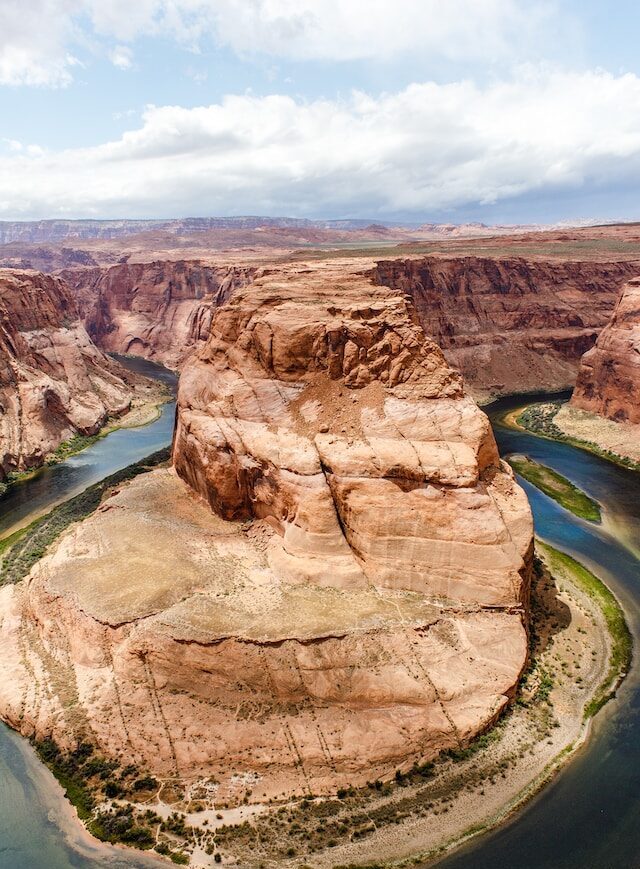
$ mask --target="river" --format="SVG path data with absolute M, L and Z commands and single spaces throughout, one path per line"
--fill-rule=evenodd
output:
M 155 451 L 170 444 L 174 426 L 175 402 L 168 402 L 162 406 L 159 419 L 148 425 L 135 428 L 117 430 L 85 450 L 56 465 L 44 467 L 28 480 L 11 488 L 0 501 L 0 536 L 6 536 L 59 503 L 70 498 L 112 473 L 149 455 Z M 138 358 L 116 356 L 119 362 L 131 370 L 161 381 L 175 391 L 177 384 L 177 374 L 154 363 Z
M 50 773 L 40 762 L 29 744 L 0 722 L 0 869 L 88 869 L 99 865 L 113 869 L 141 869 L 159 865 L 159 861 L 95 843 L 81 828 L 70 805 L 64 798 L 61 788 Z M 43 468 L 34 477 L 13 487 L 0 501 L 0 535 L 5 535 L 61 502 L 80 492 L 90 485 L 170 444 L 174 425 L 175 405 L 174 401 L 163 404 L 160 417 L 149 425 L 116 431 L 58 465 Z M 145 360 L 117 357 L 129 369 L 162 381 L 175 390 L 178 378 L 173 372 Z
M 640 869 L 640 669 L 637 655 L 631 673 L 614 700 L 596 718 L 593 735 L 586 749 L 511 822 L 494 833 L 473 841 L 470 846 L 438 864 L 439 869 L 622 869 Z M 500 426 L 499 416 L 522 401 L 504 400 L 488 407 L 501 453 L 522 452 L 562 473 L 604 505 L 606 512 L 602 527 L 577 519 L 522 480 L 531 500 L 538 535 L 584 562 L 611 586 L 625 607 L 637 647 L 640 634 L 640 562 L 636 556 L 640 539 L 640 476 L 580 450 Z M 0 869 L 71 869 L 75 867 L 140 867 L 159 864 L 92 845 L 81 833 L 55 781 L 41 765 L 26 742 L 0 726 Z M 22 508 L 12 492 L 9 509 L 28 514 L 32 490 L 41 507 L 68 497 L 87 485 L 169 443 L 173 424 L 173 405 L 166 405 L 161 419 L 144 429 L 121 430 L 78 455 L 23 485 Z M 151 373 L 146 363 L 139 363 L 144 373 Z M 7 525 L 16 522 L 16 511 Z
M 632 670 L 616 697 L 596 718 L 589 745 L 510 823 L 437 864 L 439 869 L 632 869 L 640 869 L 640 605 L 640 562 L 635 554 L 640 540 L 640 475 L 575 448 L 501 426 L 498 420 L 504 411 L 522 404 L 522 399 L 498 401 L 485 409 L 492 419 L 501 454 L 524 453 L 562 474 L 604 505 L 607 512 L 602 527 L 578 519 L 521 479 L 532 504 L 537 534 L 556 547 L 575 556 L 609 584 L 625 608 L 636 650 Z M 531 401 L 542 400 L 547 396 L 532 396 Z

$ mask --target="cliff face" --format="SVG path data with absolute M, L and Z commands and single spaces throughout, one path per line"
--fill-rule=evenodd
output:
M 467 585 L 470 601 L 509 606 L 521 602 L 520 585 L 493 549 L 493 542 L 503 551 L 507 533 L 491 493 L 493 475 L 506 484 L 488 421 L 463 391 L 461 377 L 450 369 L 436 344 L 425 336 L 407 299 L 339 270 L 319 269 L 315 274 L 288 272 L 260 279 L 217 312 L 208 343 L 185 368 L 180 385 L 174 453 L 175 470 L 225 519 L 267 519 L 279 534 L 272 554 L 289 580 L 355 587 L 397 585 L 448 597 L 453 570 L 458 601 Z
M 596 413 L 616 421 L 640 423 L 640 278 L 635 278 L 626 284 L 616 306 L 611 319 L 599 335 L 595 345 L 583 356 L 571 404 L 576 407 Z
M 165 262 L 122 264 L 106 269 L 96 268 L 62 273 L 77 293 L 87 330 L 95 342 L 106 351 L 141 356 L 161 363 L 171 368 L 178 368 L 195 347 L 204 340 L 209 331 L 213 310 L 228 299 L 233 290 L 250 282 L 254 269 L 241 267 L 209 267 L 196 262 Z
M 466 742 L 499 715 L 515 688 L 527 656 L 527 621 L 532 525 L 527 499 L 499 458 L 488 421 L 467 395 L 435 344 L 424 336 L 409 300 L 342 265 L 308 268 L 285 266 L 262 275 L 215 312 L 208 340 L 187 362 L 181 380 L 174 450 L 175 471 L 161 470 L 140 477 L 108 499 L 95 515 L 71 529 L 20 586 L 0 590 L 0 715 L 23 732 L 51 735 L 64 746 L 87 737 L 109 758 L 124 752 L 130 761 L 161 776 L 186 781 L 217 780 L 217 799 L 235 803 L 239 780 L 253 782 L 254 800 L 359 784 Z
M 131 389 L 118 374 L 124 373 L 92 343 L 80 321 L 77 306 L 69 289 L 61 280 L 40 274 L 0 271 L 0 470 L 3 476 L 13 470 L 21 470 L 38 464 L 65 439 L 76 433 L 94 434 L 109 416 L 121 414 L 128 409 L 132 396 Z
M 372 273 L 374 281 L 411 294 L 425 332 L 440 344 L 449 362 L 461 371 L 470 387 L 479 395 L 567 388 L 574 384 L 581 357 L 594 343 L 599 332 L 608 321 L 623 283 L 638 272 L 637 264 L 626 262 L 538 262 L 515 258 L 499 260 L 472 256 L 455 258 L 427 257 L 423 259 L 381 261 Z

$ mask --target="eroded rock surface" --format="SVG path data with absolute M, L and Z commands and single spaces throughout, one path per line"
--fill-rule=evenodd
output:
M 583 356 L 571 403 L 574 407 L 593 412 L 618 422 L 640 423 L 640 277 L 628 282 L 623 290 L 610 321 L 600 334 L 594 347 Z
M 108 417 L 124 413 L 130 407 L 133 388 L 125 381 L 126 373 L 102 353 L 91 341 L 79 318 L 78 310 L 68 287 L 59 279 L 32 272 L 5 271 L 0 271 L 0 476 L 40 464 L 48 453 L 73 434 L 91 434 L 97 432 Z
M 524 391 L 551 391 L 573 387 L 582 355 L 592 347 L 600 331 L 608 322 L 624 282 L 638 272 L 637 262 L 536 261 L 513 257 L 500 259 L 471 256 L 454 257 L 434 256 L 421 259 L 382 261 L 372 271 L 375 281 L 410 293 L 424 329 L 442 348 L 448 361 L 460 371 L 476 395 L 485 396 Z
M 341 264 L 337 269 L 288 266 L 262 274 L 215 312 L 208 341 L 187 363 L 181 379 L 174 450 L 175 468 L 141 476 L 108 499 L 94 516 L 69 531 L 20 586 L 0 591 L 0 712 L 15 728 L 69 744 L 87 737 L 109 758 L 120 755 L 161 777 L 190 781 L 215 777 L 219 800 L 233 802 L 252 781 L 253 799 L 359 784 L 465 743 L 497 717 L 513 693 L 527 656 L 527 620 L 532 524 L 526 497 L 499 457 L 487 419 L 463 392 L 462 381 L 422 330 L 409 300 Z
M 213 310 L 227 300 L 236 287 L 243 286 L 251 280 L 254 268 L 240 266 L 218 267 L 203 265 L 198 262 L 162 262 L 122 264 L 105 269 L 98 268 L 64 272 L 64 276 L 74 288 L 85 317 L 86 328 L 95 342 L 106 351 L 141 356 L 175 369 L 180 367 L 184 359 L 208 336 Z

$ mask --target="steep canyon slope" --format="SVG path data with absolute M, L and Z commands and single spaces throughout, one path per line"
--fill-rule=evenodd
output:
M 620 260 L 596 261 L 527 259 L 515 256 L 437 256 L 379 260 L 371 271 L 375 283 L 410 293 L 426 334 L 441 346 L 450 364 L 461 371 L 475 396 L 483 398 L 511 392 L 568 388 L 574 384 L 582 355 L 591 348 L 610 317 L 623 284 L 638 273 L 638 262 Z M 65 270 L 61 274 L 75 288 L 90 336 L 105 350 L 142 355 L 179 368 L 189 354 L 203 342 L 208 333 L 213 309 L 226 302 L 232 292 L 250 282 L 259 267 L 247 252 L 242 251 L 217 263 L 192 260 L 164 261 Z M 352 257 L 366 273 L 370 267 L 370 260 L 361 255 Z M 279 268 L 277 259 L 267 261 L 269 267 Z
M 518 257 L 495 258 L 475 256 L 439 257 L 380 261 L 372 272 L 375 282 L 410 293 L 426 334 L 439 343 L 448 361 L 461 372 L 476 396 L 483 397 L 518 392 L 564 389 L 574 385 L 581 358 L 593 345 L 599 333 L 608 321 L 624 282 L 638 273 L 638 264 L 633 262 L 555 261 L 529 260 Z
M 108 358 L 93 344 L 80 320 L 75 300 L 68 287 L 59 279 L 37 273 L 0 270 L 0 476 L 37 465 L 65 439 L 76 433 L 91 434 L 97 432 L 108 417 L 124 413 L 130 407 L 133 391 L 126 372 Z
M 208 334 L 213 310 L 226 301 L 233 290 L 249 282 L 255 269 L 248 266 L 217 267 L 204 265 L 198 262 L 162 262 L 120 264 L 107 269 L 97 268 L 63 271 L 63 276 L 75 290 L 84 315 L 86 328 L 94 341 L 106 351 L 141 356 L 176 369 Z
M 109 759 L 121 756 L 166 780 L 216 782 L 216 799 L 234 804 L 251 788 L 251 802 L 283 794 L 318 793 L 365 781 L 463 744 L 495 719 L 512 695 L 527 658 L 527 623 L 533 525 L 526 497 L 500 459 L 487 418 L 464 392 L 462 380 L 423 331 L 408 296 L 372 283 L 352 261 L 311 266 L 290 264 L 264 270 L 214 312 L 207 340 L 185 364 L 180 385 L 173 469 L 154 470 L 113 493 L 93 516 L 68 531 L 21 585 L 0 590 L 0 715 L 23 733 L 51 736 L 65 747 L 87 738 Z
M 578 408 L 596 413 L 615 421 L 640 424 L 640 278 L 635 278 L 626 284 L 616 306 L 611 319 L 599 335 L 594 347 L 583 356 L 571 404 Z

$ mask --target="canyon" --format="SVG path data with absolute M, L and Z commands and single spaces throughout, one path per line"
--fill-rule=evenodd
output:
M 208 266 L 196 261 L 124 263 L 105 269 L 64 270 L 60 273 L 75 293 L 88 332 L 100 347 L 107 352 L 141 356 L 174 369 L 179 368 L 195 347 L 205 340 L 209 330 L 214 309 L 226 302 L 234 290 L 249 283 L 255 271 L 251 266 Z
M 516 257 L 492 258 L 476 256 L 452 257 L 439 256 L 420 259 L 379 261 L 373 271 L 374 281 L 411 294 L 425 332 L 441 346 L 449 362 L 462 373 L 473 394 L 484 399 L 517 392 L 550 391 L 565 389 L 573 385 L 581 360 L 608 321 L 623 283 L 637 273 L 638 265 L 632 262 L 543 261 Z
M 570 402 L 574 407 L 595 413 L 618 422 L 640 424 L 640 278 L 636 278 L 625 285 L 610 320 L 600 333 L 594 346 L 582 358 L 575 389 Z
M 335 791 L 435 757 L 442 750 L 460 748 L 495 721 L 512 697 L 528 658 L 527 630 L 533 530 L 528 500 L 499 456 L 490 426 L 435 343 L 425 335 L 409 296 L 372 282 L 356 262 L 267 268 L 214 311 L 206 341 L 184 363 L 179 393 L 172 468 L 159 468 L 115 489 L 92 516 L 67 530 L 22 583 L 0 589 L 0 715 L 24 735 L 53 739 L 65 749 L 87 740 L 114 763 L 121 757 L 165 781 L 185 786 L 214 781 L 217 799 L 229 803 Z
M 96 510 L 61 533 L 18 584 L 0 587 L 0 717 L 36 743 L 73 755 L 84 745 L 109 771 L 109 783 L 91 778 L 99 826 L 108 815 L 113 791 L 136 801 L 135 776 L 154 785 L 135 811 L 141 823 L 147 800 L 162 813 L 175 805 L 215 826 L 212 841 L 223 854 L 250 854 L 242 836 L 273 823 L 271 804 L 304 807 L 309 798 L 349 793 L 357 803 L 374 785 L 377 796 L 429 772 L 431 760 L 466 756 L 516 698 L 538 628 L 530 598 L 534 580 L 532 515 L 526 496 L 497 450 L 490 423 L 475 402 L 513 391 L 567 388 L 578 379 L 574 402 L 560 413 L 588 413 L 578 405 L 582 391 L 603 399 L 587 411 L 630 424 L 636 403 L 635 357 L 640 258 L 635 239 L 614 242 L 598 227 L 586 233 L 450 241 L 437 251 L 410 245 L 408 250 L 203 250 L 204 236 L 162 252 L 157 231 L 150 251 L 105 249 L 37 244 L 37 251 L 56 251 L 45 273 L 6 270 L 5 326 L 17 327 L 7 345 L 23 367 L 5 391 L 7 405 L 28 373 L 32 383 L 54 369 L 67 385 L 69 401 L 82 405 L 87 370 L 94 397 L 113 376 L 134 399 L 138 387 L 106 353 L 137 355 L 181 371 L 171 463 L 108 487 Z M 527 726 L 516 712 L 506 720 L 545 736 L 540 769 L 577 736 L 582 717 L 581 693 L 558 710 L 558 735 L 535 703 Z M 413 851 L 439 838 L 429 818 Z M 393 826 L 375 833 L 394 855 Z M 50 442 L 82 429 L 75 416 Z M 126 410 L 103 401 L 102 420 Z M 42 448 L 20 466 L 36 466 L 46 455 Z
M 604 361 L 595 375 L 589 360 L 605 358 L 595 344 L 599 335 L 610 344 L 608 324 L 623 287 L 640 273 L 637 228 L 632 225 L 569 231 L 451 239 L 438 243 L 428 255 L 420 255 L 417 241 L 398 247 L 408 253 L 391 259 L 354 248 L 348 255 L 335 250 L 297 251 L 289 246 L 300 232 L 330 233 L 336 239 L 351 235 L 356 245 L 362 233 L 372 235 L 381 228 L 348 223 L 251 219 L 161 222 L 52 223 L 7 227 L 8 238 L 23 240 L 26 261 L 34 260 L 66 285 L 91 340 L 105 353 L 135 354 L 177 370 L 206 340 L 215 311 L 259 275 L 292 261 L 319 268 L 325 259 L 334 269 L 359 270 L 374 283 L 409 295 L 425 333 L 441 347 L 449 364 L 462 373 L 470 393 L 480 402 L 514 392 L 555 391 L 578 385 L 572 406 L 629 421 L 636 418 L 638 408 L 625 406 L 610 412 L 586 395 L 597 390 L 587 380 L 605 377 Z M 253 244 L 216 251 L 206 247 L 213 239 L 229 241 L 229 232 Z M 36 448 L 26 464 L 34 465 L 46 453 Z M 448 227 L 428 226 L 423 231 L 445 233 Z M 285 248 L 261 248 L 265 241 Z M 406 234 L 407 230 L 392 227 L 388 232 Z M 50 449 L 57 437 L 50 436 L 45 447 Z M 483 227 L 470 227 L 469 232 L 481 232 Z M 8 242 L 0 252 L 13 249 Z M 633 355 L 627 357 L 633 371 Z
M 486 400 L 503 394 L 544 389 L 551 391 L 569 388 L 575 381 L 582 356 L 593 346 L 599 333 L 608 322 L 623 284 L 638 273 L 639 265 L 632 261 L 542 261 L 511 256 L 434 256 L 373 260 L 362 253 L 347 260 L 334 256 L 333 263 L 348 270 L 357 264 L 374 282 L 410 295 L 426 334 L 439 344 L 450 364 L 461 372 L 476 399 Z M 61 270 L 60 274 L 75 289 L 87 330 L 95 342 L 106 351 L 137 354 L 179 368 L 187 357 L 206 338 L 213 310 L 227 301 L 234 290 L 250 283 L 257 271 L 278 266 L 278 259 L 263 258 L 258 266 L 245 251 L 217 260 L 180 260 Z
M 109 417 L 121 416 L 129 410 L 137 390 L 143 385 L 94 345 L 82 324 L 74 296 L 61 279 L 36 273 L 1 270 L 0 275 L 0 473 L 2 477 L 37 466 L 66 439 L 76 434 L 90 435 L 98 432 Z

